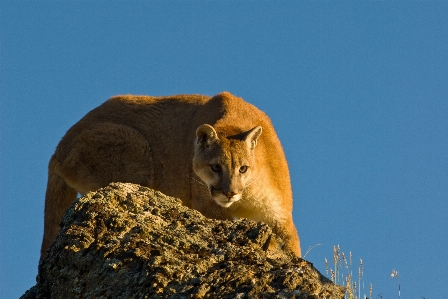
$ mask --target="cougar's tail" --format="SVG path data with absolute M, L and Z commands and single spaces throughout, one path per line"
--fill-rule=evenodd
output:
M 59 230 L 59 225 L 66 210 L 75 199 L 77 195 L 77 191 L 68 185 L 62 177 L 55 172 L 55 168 L 59 163 L 53 154 L 49 164 L 48 177 L 45 204 L 44 227 L 44 234 L 42 243 L 40 260 L 42 260 L 45 255 L 47 250 L 54 240 Z

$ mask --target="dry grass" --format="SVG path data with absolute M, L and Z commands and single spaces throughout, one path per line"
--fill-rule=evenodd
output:
M 370 283 L 367 290 L 365 286 L 364 277 L 364 266 L 361 257 L 359 260 L 359 266 L 353 266 L 353 261 L 352 252 L 349 252 L 348 259 L 343 251 L 342 253 L 340 246 L 338 245 L 333 247 L 333 262 L 331 266 L 326 258 L 324 259 L 326 268 L 326 273 L 330 278 L 333 283 L 341 285 L 346 288 L 346 292 L 345 299 L 372 299 L 373 289 L 372 284 Z M 398 270 L 394 269 L 391 271 L 390 278 L 395 281 L 396 281 L 398 289 L 398 297 L 395 298 L 401 299 L 401 285 L 399 279 L 399 274 Z M 383 297 L 383 293 L 380 293 L 377 298 L 384 299 L 388 297 Z M 369 295 L 365 295 L 367 291 Z M 425 299 L 425 296 L 420 298 Z M 355 273 L 355 276 L 352 274 Z
M 399 299 L 401 298 L 401 294 L 399 278 L 399 272 L 395 269 L 393 269 L 390 276 L 392 277 L 390 278 L 397 280 L 398 286 L 398 297 Z
M 359 265 L 356 269 L 353 265 L 353 259 L 351 251 L 349 254 L 348 260 L 344 252 L 342 252 L 339 245 L 333 247 L 333 264 L 334 265 L 330 266 L 328 260 L 325 258 L 326 271 L 327 275 L 330 275 L 330 279 L 336 284 L 342 285 L 346 288 L 346 292 L 345 299 L 361 299 L 372 298 L 372 294 L 373 290 L 372 284 L 370 284 L 369 291 L 369 296 L 366 295 L 364 280 L 364 266 L 361 258 L 359 261 Z M 353 271 L 356 276 L 353 276 Z

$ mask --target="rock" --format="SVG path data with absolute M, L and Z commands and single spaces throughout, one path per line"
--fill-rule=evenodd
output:
M 206 218 L 196 211 L 181 205 L 181 201 L 148 188 L 133 184 L 113 183 L 107 187 L 90 193 L 74 202 L 64 216 L 61 230 L 39 267 L 37 284 L 20 298 L 311 298 L 344 298 L 344 288 L 335 285 L 321 274 L 308 262 L 282 250 L 282 242 L 267 225 L 244 219 L 232 221 L 219 221 Z

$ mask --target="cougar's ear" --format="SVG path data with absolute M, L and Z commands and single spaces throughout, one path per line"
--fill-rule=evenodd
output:
M 257 126 L 248 131 L 246 137 L 245 135 L 244 141 L 246 141 L 251 149 L 254 149 L 257 144 L 257 141 L 262 132 L 262 128 L 261 126 Z
M 208 146 L 219 139 L 217 134 L 215 130 L 212 126 L 207 124 L 203 124 L 197 128 L 196 133 L 197 138 L 196 139 L 196 144 L 201 145 L 206 145 Z

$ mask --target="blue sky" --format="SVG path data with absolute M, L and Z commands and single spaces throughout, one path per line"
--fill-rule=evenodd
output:
M 156 95 L 195 93 L 211 95 L 227 90 L 256 105 L 270 116 L 284 147 L 290 166 L 295 203 L 294 220 L 299 230 L 304 253 L 311 246 L 319 244 L 305 257 L 325 274 L 324 258 L 332 259 L 333 246 L 339 244 L 345 253 L 352 251 L 355 259 L 363 258 L 365 284 L 373 283 L 373 298 L 397 298 L 399 282 L 402 298 L 445 298 L 446 291 L 448 232 L 448 3 L 433 1 L 262 1 L 193 1 L 112 1 L 0 1 L 0 292 L 3 298 L 17 298 L 35 283 L 43 225 L 43 211 L 48 161 L 61 137 L 81 117 L 113 95 L 126 93 Z M 390 279 L 392 269 L 399 270 L 399 280 Z

